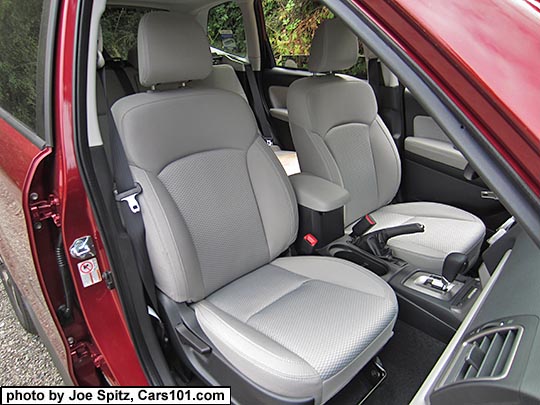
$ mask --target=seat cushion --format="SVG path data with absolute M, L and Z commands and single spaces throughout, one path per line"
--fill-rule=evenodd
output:
M 395 237 L 387 241 L 394 255 L 422 269 L 436 273 L 441 274 L 444 261 L 448 253 L 457 252 L 467 255 L 469 259 L 469 266 L 473 265 L 478 258 L 485 233 L 485 226 L 479 218 L 472 214 L 460 209 L 443 204 L 423 202 L 395 204 L 383 207 L 370 214 L 377 224 L 370 232 L 380 229 L 419 222 L 425 226 L 425 231 L 421 233 Z
M 383 346 L 391 336 L 397 313 L 397 302 L 393 291 L 386 282 L 364 268 L 339 259 L 316 257 L 294 257 L 277 259 L 215 292 L 206 299 L 193 305 L 200 325 L 217 349 L 242 373 L 256 383 L 274 393 L 295 398 L 314 397 L 317 403 L 326 401 L 342 388 Z

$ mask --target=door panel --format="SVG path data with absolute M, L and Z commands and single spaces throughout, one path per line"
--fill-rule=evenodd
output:
M 452 143 L 448 137 L 434 120 L 432 117 L 425 115 L 416 115 L 413 119 L 413 136 L 416 137 L 432 139 L 442 141 L 448 143 Z
M 480 217 L 489 229 L 493 230 L 505 220 L 509 215 L 501 204 L 496 200 L 482 196 L 482 191 L 490 191 L 481 178 L 470 181 L 465 178 L 465 169 L 468 163 L 464 156 L 455 147 L 449 138 L 406 88 L 404 94 L 405 136 L 402 160 L 403 168 L 401 191 L 405 201 L 432 201 L 452 205 L 466 210 Z
M 406 137 L 404 144 L 404 150 L 425 158 L 457 169 L 463 171 L 466 167 L 468 163 L 464 157 L 451 143 L 439 140 L 415 136 Z
M 287 91 L 289 87 L 294 81 L 311 75 L 308 71 L 276 67 L 273 68 L 264 70 L 262 74 L 262 79 L 264 96 L 269 107 L 270 107 L 271 123 L 282 149 L 289 150 L 295 150 L 290 131 L 288 120 L 288 114 L 286 106 Z

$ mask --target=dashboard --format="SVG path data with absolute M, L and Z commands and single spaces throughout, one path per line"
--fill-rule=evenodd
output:
M 507 404 L 540 404 L 540 337 L 538 330 L 540 315 L 540 250 L 518 225 L 514 225 L 506 235 L 486 250 L 482 258 L 492 275 L 481 294 L 411 403 L 436 405 L 463 403 L 486 404 L 502 403 Z

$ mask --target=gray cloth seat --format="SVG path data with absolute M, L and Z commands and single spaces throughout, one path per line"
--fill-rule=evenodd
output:
M 208 40 L 203 30 L 192 17 L 174 13 L 153 12 L 141 17 L 138 37 L 140 82 L 144 87 L 167 88 L 132 95 L 118 100 L 112 110 L 134 179 L 143 186 L 139 201 L 146 230 L 146 240 L 157 288 L 174 301 L 191 305 L 200 326 L 215 349 L 242 375 L 267 391 L 293 399 L 314 398 L 316 403 L 322 403 L 334 395 L 381 349 L 390 337 L 397 315 L 397 303 L 393 291 L 384 281 L 362 267 L 334 258 L 299 257 L 275 259 L 295 240 L 298 229 L 297 203 L 290 182 L 275 155 L 258 134 L 256 121 L 245 99 L 230 91 L 181 84 L 206 79 L 212 68 Z M 214 375 L 211 380 L 220 381 L 220 375 Z
M 363 271 L 353 264 L 331 258 L 307 257 L 291 257 L 278 259 L 220 289 L 204 300 L 194 305 L 198 319 L 203 329 L 220 351 L 234 361 L 237 366 L 251 378 L 264 380 L 267 388 L 291 397 L 314 396 L 319 402 L 328 400 L 347 383 L 370 358 L 374 357 L 391 335 L 397 308 L 393 291 L 374 274 Z
M 424 223 L 426 230 L 423 234 L 405 235 L 391 239 L 389 243 L 394 255 L 403 259 L 420 268 L 440 274 L 445 257 L 451 252 L 458 252 L 468 255 L 470 266 L 477 260 L 485 233 L 485 227 L 481 220 L 472 214 L 448 205 L 433 203 L 406 203 L 389 205 L 397 193 L 401 180 L 401 166 L 400 157 L 392 137 L 377 111 L 377 102 L 372 88 L 367 82 L 353 77 L 332 73 L 352 67 L 358 57 L 358 39 L 339 19 L 325 20 L 316 32 L 313 40 L 308 68 L 316 75 L 295 81 L 289 88 L 287 104 L 291 131 L 297 152 L 301 170 L 331 181 L 347 189 L 352 199 L 344 207 L 345 224 L 348 231 L 364 215 L 371 214 L 378 223 L 378 227 L 374 229 L 416 222 Z

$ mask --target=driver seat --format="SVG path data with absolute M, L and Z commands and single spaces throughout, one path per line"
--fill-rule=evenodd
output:
M 231 91 L 185 86 L 186 81 L 204 80 L 211 73 L 212 61 L 207 37 L 199 24 L 190 16 L 166 12 L 153 12 L 141 17 L 138 35 L 140 84 L 155 90 L 128 96 L 117 101 L 112 110 L 133 176 L 143 189 L 139 201 L 145 226 L 147 247 L 159 294 L 180 308 L 188 309 L 203 333 L 200 339 L 211 348 L 211 353 L 185 348 L 185 357 L 193 360 L 191 366 L 207 383 L 229 385 L 230 375 L 217 365 L 217 358 L 223 358 L 230 369 L 257 390 L 250 397 L 245 389 L 232 390 L 234 401 L 248 402 L 269 400 L 319 404 L 327 401 L 352 379 L 377 353 L 391 337 L 398 310 L 395 294 L 387 283 L 363 267 L 335 258 L 309 257 L 278 257 L 294 242 L 298 228 L 297 203 L 290 182 L 274 154 L 258 134 L 256 121 L 245 99 Z

